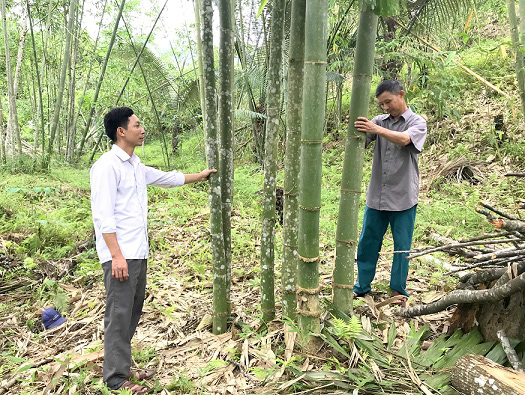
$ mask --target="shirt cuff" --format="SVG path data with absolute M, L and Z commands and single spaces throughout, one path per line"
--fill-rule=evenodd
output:
M 181 172 L 175 170 L 170 173 L 173 173 L 175 182 L 175 186 L 181 186 L 185 184 L 185 174 Z
M 112 216 L 100 221 L 99 221 L 98 225 L 101 232 L 102 233 L 116 233 L 116 223 L 115 218 L 116 217 Z

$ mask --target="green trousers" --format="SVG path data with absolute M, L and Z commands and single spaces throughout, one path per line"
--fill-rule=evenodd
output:
M 394 241 L 394 251 L 410 250 L 412 241 L 417 205 L 411 208 L 403 211 L 381 211 L 366 207 L 363 221 L 363 225 L 359 240 L 357 256 L 358 276 L 357 282 L 354 286 L 354 292 L 359 295 L 365 294 L 371 291 L 371 283 L 375 276 L 377 263 L 383 240 L 385 234 L 389 224 L 391 229 Z M 408 273 L 409 261 L 405 258 L 409 255 L 406 253 L 394 254 L 391 271 L 390 286 L 391 290 L 409 296 L 406 290 L 406 284 Z

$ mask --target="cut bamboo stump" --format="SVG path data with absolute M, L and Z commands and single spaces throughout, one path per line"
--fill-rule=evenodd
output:
M 491 395 L 525 395 L 525 374 L 502 366 L 480 355 L 469 354 L 458 360 L 451 372 L 451 385 L 462 394 Z

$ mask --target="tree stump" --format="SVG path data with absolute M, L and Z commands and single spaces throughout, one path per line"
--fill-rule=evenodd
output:
M 471 354 L 463 357 L 458 360 L 451 372 L 451 385 L 462 394 L 483 395 L 525 395 L 525 374 L 502 366 L 482 356 Z

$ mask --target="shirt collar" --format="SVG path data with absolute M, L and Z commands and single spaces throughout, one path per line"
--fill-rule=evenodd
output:
M 111 150 L 117 157 L 123 161 L 129 161 L 132 163 L 136 162 L 140 159 L 134 153 L 131 157 L 121 148 L 117 145 L 113 143 Z
M 403 119 L 405 122 L 414 114 L 410 107 L 408 107 L 406 111 L 399 116 L 399 118 L 403 118 Z M 390 119 L 392 120 L 394 119 L 391 115 L 387 113 L 388 114 L 383 114 L 383 116 L 382 120 Z

